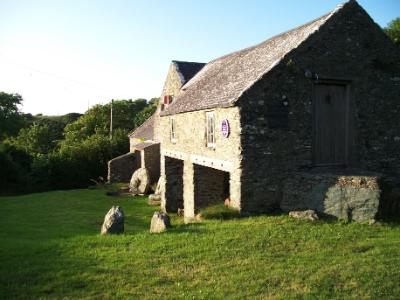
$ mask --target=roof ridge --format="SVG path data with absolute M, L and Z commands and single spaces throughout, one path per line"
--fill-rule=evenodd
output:
M 207 64 L 202 62 L 187 61 L 176 60 L 172 60 L 171 62 L 178 63 L 185 63 L 200 64 Z
M 284 32 L 269 38 L 257 44 L 225 55 L 212 60 L 208 63 L 189 81 L 182 87 L 186 92 L 179 95 L 175 100 L 161 115 L 165 115 L 198 110 L 214 107 L 225 107 L 232 106 L 242 95 L 246 91 L 264 76 L 276 67 L 282 59 L 306 41 L 330 19 L 350 3 L 356 2 L 355 0 L 351 0 L 339 5 L 338 5 L 331 11 L 315 19 Z M 197 100 L 194 105 L 193 102 L 192 98 Z M 224 84 L 227 86 L 220 86 Z

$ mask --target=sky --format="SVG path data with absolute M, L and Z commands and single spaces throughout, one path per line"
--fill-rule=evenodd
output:
M 84 112 L 91 106 L 98 103 L 106 103 L 113 99 L 129 99 L 158 97 L 161 92 L 168 68 L 171 60 L 205 62 L 240 49 L 262 42 L 270 37 L 312 20 L 330 11 L 344 1 L 338 0 L 159 0 L 107 0 L 34 0 L 0 0 L 0 91 L 21 94 L 24 100 L 21 110 L 26 113 L 56 115 L 72 112 Z M 400 0 L 358 0 L 361 5 L 380 26 L 384 27 L 393 19 L 400 16 Z

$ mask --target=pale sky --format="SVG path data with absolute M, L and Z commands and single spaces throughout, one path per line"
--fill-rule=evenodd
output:
M 73 0 L 69 1 L 45 0 L 26 1 L 10 0 L 0 0 L 0 91 L 22 94 L 24 101 L 22 111 L 35 114 L 40 113 L 51 115 L 85 111 L 91 105 L 108 102 L 112 99 L 150 98 L 159 96 L 171 59 L 206 62 L 223 55 L 258 43 L 270 37 L 314 19 L 335 8 L 341 0 L 219 0 L 189 0 L 107 1 Z M 359 2 L 379 25 L 386 26 L 389 21 L 400 16 L 400 0 L 360 0 Z

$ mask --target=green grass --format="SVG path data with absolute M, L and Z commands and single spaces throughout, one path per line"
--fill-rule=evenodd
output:
M 92 299 L 156 298 L 177 299 L 226 299 L 305 298 L 312 299 L 353 298 L 357 299 L 400 298 L 400 226 L 393 223 L 379 226 L 370 226 L 365 224 L 319 221 L 315 223 L 290 218 L 286 216 L 260 216 L 225 220 L 213 219 L 196 224 L 184 225 L 180 219 L 172 217 L 173 228 L 164 234 L 152 234 L 148 232 L 150 218 L 155 208 L 147 206 L 145 197 L 107 197 L 102 190 L 75 190 L 33 194 L 22 196 L 0 198 L 0 299 L 18 298 L 73 299 L 81 298 Z M 103 217 L 110 207 L 116 204 L 122 206 L 126 215 L 126 233 L 118 236 L 99 236 Z

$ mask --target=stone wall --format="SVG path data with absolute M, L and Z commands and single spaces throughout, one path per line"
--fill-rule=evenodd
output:
M 161 136 L 164 132 L 163 127 L 161 127 L 159 114 L 162 108 L 162 103 L 164 95 L 172 96 L 172 100 L 181 92 L 182 82 L 180 77 L 177 71 L 174 63 L 171 63 L 169 67 L 167 75 L 161 95 L 160 102 L 157 109 L 157 113 L 155 117 L 154 126 L 154 141 L 161 141 Z
M 184 113 L 174 115 L 176 128 L 176 142 L 171 142 L 170 137 L 169 116 L 160 117 L 159 125 L 160 127 L 160 140 L 162 150 L 169 150 L 181 152 L 188 154 L 201 155 L 212 158 L 234 162 L 238 166 L 240 166 L 241 155 L 240 138 L 241 129 L 240 126 L 240 116 L 238 107 L 220 108 L 206 110 L 215 112 L 216 136 L 216 146 L 213 148 L 207 147 L 205 133 L 206 119 L 205 115 L 206 111 L 200 111 Z M 223 119 L 228 119 L 230 126 L 230 134 L 228 138 L 223 137 L 221 131 L 221 123 Z
M 241 109 L 241 117 L 243 158 L 242 163 L 242 209 L 246 211 L 268 211 L 278 207 L 282 198 L 285 182 L 297 172 L 313 168 L 312 144 L 313 140 L 313 87 L 316 79 L 347 79 L 350 83 L 351 92 L 350 96 L 354 110 L 351 117 L 354 127 L 352 164 L 361 169 L 398 176 L 400 172 L 400 125 L 398 121 L 400 110 L 400 52 L 361 9 L 351 7 L 355 3 L 348 3 L 350 9 L 343 10 L 333 17 L 305 42 L 281 60 L 273 70 L 242 95 L 238 102 Z M 271 128 L 273 119 L 269 113 L 272 106 L 281 107 L 287 104 L 287 126 Z M 312 74 L 312 78 L 306 78 L 305 72 Z M 292 182 L 301 186 L 300 182 Z
M 296 173 L 286 180 L 284 185 L 282 199 L 280 206 L 283 211 L 310 209 L 345 220 L 366 221 L 375 219 L 378 213 L 382 191 L 380 184 L 382 180 L 381 176 L 377 174 L 361 174 L 358 172 L 348 173 L 352 175 L 346 175 L 330 173 L 318 173 L 305 172 L 301 173 Z
M 136 169 L 140 168 L 141 164 L 141 157 L 139 151 L 134 151 L 136 152 L 131 152 L 117 157 L 113 159 L 108 162 L 108 182 L 112 183 L 119 182 L 129 182 L 133 173 Z
M 194 164 L 194 197 L 195 213 L 199 209 L 214 204 L 223 204 L 225 199 L 229 197 L 229 173 L 211 168 L 198 165 Z
M 161 96 L 168 95 L 174 97 L 178 95 L 182 86 L 182 81 L 180 77 L 178 72 L 177 72 L 175 64 L 172 62 L 169 67 L 167 75 L 161 95 Z
M 159 126 L 159 136 L 161 144 L 161 176 L 167 177 L 168 167 L 166 161 L 172 155 L 180 160 L 184 161 L 184 175 L 183 173 L 185 208 L 185 218 L 188 219 L 194 217 L 194 207 L 195 203 L 194 194 L 194 164 L 201 165 L 230 172 L 230 195 L 232 208 L 240 209 L 241 203 L 241 156 L 240 135 L 241 131 L 239 110 L 236 106 L 231 108 L 223 108 L 209 109 L 215 112 L 216 132 L 216 146 L 212 148 L 207 147 L 205 136 L 205 126 L 206 122 L 205 115 L 206 111 L 200 111 L 184 113 L 175 115 L 176 133 L 176 142 L 171 142 L 169 128 L 169 116 L 160 117 Z M 230 134 L 228 138 L 222 137 L 220 125 L 223 119 L 228 119 L 230 126 Z M 162 196 L 163 202 L 167 201 L 168 195 Z

